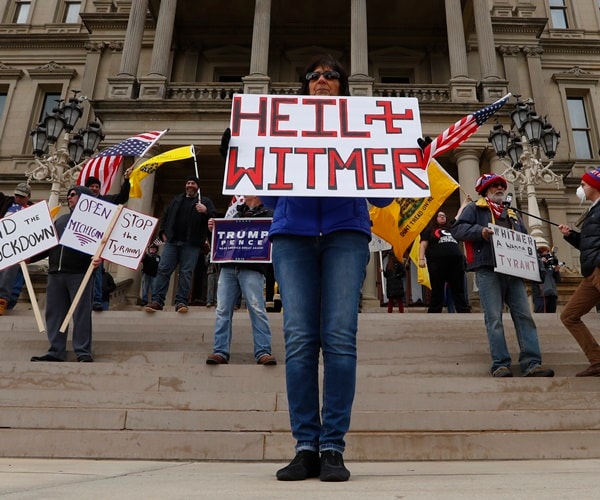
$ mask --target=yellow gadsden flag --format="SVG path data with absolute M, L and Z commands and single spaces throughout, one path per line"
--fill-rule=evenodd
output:
M 434 216 L 439 208 L 459 185 L 441 166 L 436 160 L 432 159 L 428 166 L 428 176 L 431 197 L 425 198 L 397 198 L 385 208 L 371 207 L 370 216 L 373 223 L 372 232 L 390 243 L 397 258 L 402 259 L 405 252 Z
M 195 157 L 194 145 L 190 145 L 174 149 L 153 157 L 145 161 L 136 167 L 132 172 L 129 177 L 131 185 L 130 192 L 130 198 L 142 198 L 141 181 L 149 175 L 154 173 L 164 163 Z
M 410 258 L 416 266 L 418 272 L 417 281 L 421 285 L 425 286 L 431 290 L 430 278 L 427 266 L 423 268 L 419 266 L 419 249 L 421 240 L 418 234 L 413 243 L 409 254 Z

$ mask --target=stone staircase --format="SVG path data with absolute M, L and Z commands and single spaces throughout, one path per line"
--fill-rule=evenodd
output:
M 274 367 L 257 366 L 253 360 L 248 316 L 244 310 L 235 313 L 231 365 L 207 366 L 204 361 L 212 346 L 214 311 L 194 306 L 186 316 L 170 311 L 150 315 L 139 310 L 101 312 L 94 315 L 94 363 L 30 363 L 29 356 L 46 352 L 46 335 L 37 332 L 32 312 L 21 307 L 0 319 L 0 457 L 112 458 L 123 459 L 286 461 L 293 455 L 286 402 L 281 314 L 270 314 L 274 334 L 273 347 L 280 364 Z M 557 370 L 554 379 L 492 379 L 488 373 L 489 357 L 481 313 L 464 315 L 390 314 L 376 307 L 360 316 L 358 386 L 346 455 L 347 460 L 444 460 L 600 458 L 600 378 L 575 378 L 573 374 L 587 365 L 584 357 L 555 314 L 536 315 L 545 364 Z M 511 352 L 517 353 L 514 331 L 508 314 L 505 320 Z M 600 331 L 600 314 L 592 313 L 585 318 L 593 331 Z

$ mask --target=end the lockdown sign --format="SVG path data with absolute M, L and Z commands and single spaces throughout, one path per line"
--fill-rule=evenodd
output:
M 7 268 L 53 247 L 58 244 L 58 240 L 47 202 L 43 201 L 21 210 L 0 220 L 0 270 Z

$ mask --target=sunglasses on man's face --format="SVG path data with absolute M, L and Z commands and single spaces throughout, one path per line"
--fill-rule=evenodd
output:
M 334 71 L 328 71 L 322 72 L 315 71 L 308 73 L 306 76 L 306 80 L 310 81 L 314 80 L 318 80 L 322 75 L 326 80 L 338 79 L 340 78 L 340 74 L 338 72 Z
M 504 188 L 504 185 L 500 183 L 493 183 L 488 187 L 494 188 L 498 188 L 500 187 Z
M 68 193 L 67 197 L 69 198 L 73 197 L 78 196 L 78 193 L 74 192 L 70 192 L 72 193 Z

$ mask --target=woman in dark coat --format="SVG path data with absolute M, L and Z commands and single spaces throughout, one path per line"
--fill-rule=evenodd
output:
M 386 267 L 384 272 L 384 276 L 386 279 L 386 292 L 388 299 L 388 313 L 393 313 L 394 302 L 398 303 L 399 312 L 404 313 L 404 302 L 405 294 L 403 281 L 406 273 L 404 263 L 398 260 L 394 254 L 390 251 Z

